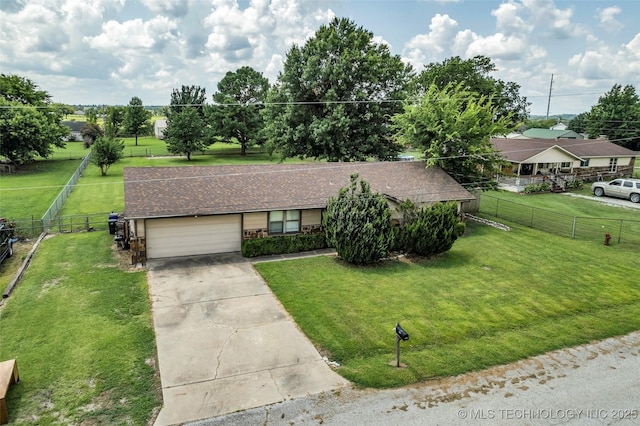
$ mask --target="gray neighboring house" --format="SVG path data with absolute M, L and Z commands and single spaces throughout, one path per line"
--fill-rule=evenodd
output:
M 65 141 L 82 141 L 83 139 L 81 133 L 87 122 L 79 121 L 62 121 L 61 124 L 69 128 L 71 133 L 66 137 Z
M 420 161 L 399 161 L 392 162 L 317 163 L 131 168 L 124 168 L 125 219 L 129 224 L 130 238 L 138 248 L 143 247 L 145 258 L 158 258 L 241 251 L 242 239 L 263 238 L 279 235 L 310 234 L 322 232 L 322 214 L 329 198 L 337 196 L 340 188 L 348 185 L 352 174 L 357 173 L 371 185 L 372 191 L 384 194 L 393 209 L 408 198 L 419 206 L 444 201 L 456 201 L 459 206 L 476 198 L 440 168 L 425 168 L 425 163 Z
M 154 135 L 156 138 L 161 140 L 164 139 L 164 133 L 163 133 L 167 126 L 167 120 L 165 119 L 158 119 L 154 121 L 153 127 Z

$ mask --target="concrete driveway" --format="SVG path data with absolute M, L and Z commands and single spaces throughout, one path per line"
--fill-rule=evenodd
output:
M 148 280 L 156 338 L 164 404 L 155 425 L 168 425 L 209 418 L 347 386 L 348 382 L 331 370 L 314 347 L 298 328 L 249 262 L 236 253 L 221 255 L 153 260 L 148 262 Z

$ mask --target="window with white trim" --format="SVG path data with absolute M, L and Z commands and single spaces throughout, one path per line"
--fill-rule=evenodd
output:
M 610 158 L 610 162 L 609 167 L 610 167 L 609 171 L 613 173 L 617 172 L 617 158 Z
M 273 211 L 269 212 L 269 234 L 296 233 L 300 232 L 300 210 L 284 210 L 282 211 Z

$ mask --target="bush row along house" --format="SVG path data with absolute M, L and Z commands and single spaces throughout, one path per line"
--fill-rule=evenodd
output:
M 356 173 L 370 184 L 372 191 L 384 194 L 393 209 L 408 198 L 419 206 L 446 201 L 456 201 L 459 206 L 476 198 L 440 168 L 425 168 L 425 163 L 420 161 L 391 162 L 317 163 L 283 164 L 124 168 L 125 210 L 124 219 L 128 224 L 130 239 L 137 242 L 136 247 L 144 247 L 144 258 L 160 258 L 240 251 L 243 239 L 322 232 L 322 215 L 329 198 L 337 196 L 341 188 L 349 185 L 351 175 Z

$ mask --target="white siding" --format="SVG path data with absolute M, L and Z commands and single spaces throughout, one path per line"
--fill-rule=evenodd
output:
M 146 235 L 147 258 L 157 258 L 194 255 L 241 251 L 241 214 L 231 215 L 207 216 L 179 218 L 149 219 L 145 221 Z

